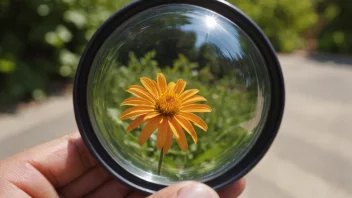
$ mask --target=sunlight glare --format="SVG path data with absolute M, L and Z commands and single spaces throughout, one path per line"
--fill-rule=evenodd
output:
M 205 19 L 206 26 L 210 29 L 213 29 L 215 26 L 216 28 L 217 22 L 215 18 L 216 17 L 209 16 L 208 15 Z

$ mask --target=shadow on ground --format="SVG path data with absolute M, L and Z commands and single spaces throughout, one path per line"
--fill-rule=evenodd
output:
M 316 53 L 312 52 L 312 53 L 305 54 L 308 58 L 321 63 L 333 63 L 337 65 L 335 66 L 343 66 L 352 67 L 352 56 L 335 54 Z
M 43 99 L 39 100 L 33 100 L 32 96 L 29 94 L 25 96 L 24 96 L 22 100 L 18 102 L 12 103 L 11 102 L 6 104 L 0 104 L 0 116 L 2 115 L 6 115 L 11 114 L 11 115 L 15 114 L 20 110 L 29 106 L 34 105 L 39 105 L 46 101 L 49 97 L 63 96 L 69 93 L 70 95 L 72 92 L 72 85 L 74 83 L 70 80 L 62 80 L 64 81 L 55 82 L 51 83 L 48 87 L 46 95 Z M 0 97 L 2 94 L 0 89 L 0 91 Z

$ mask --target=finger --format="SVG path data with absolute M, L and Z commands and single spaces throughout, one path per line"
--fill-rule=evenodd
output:
M 245 187 L 245 179 L 241 179 L 235 183 L 219 191 L 218 193 L 221 198 L 235 198 L 239 196 L 244 191 Z
M 8 194 L 17 194 L 22 192 L 26 194 L 30 197 L 49 197 L 58 198 L 58 194 L 57 194 L 55 189 L 43 175 L 35 168 L 29 163 L 22 163 L 18 161 L 14 160 L 8 164 L 2 163 L 0 165 L 0 172 L 2 183 L 8 182 L 7 183 L 11 184 Z M 2 187 L 0 185 L 0 191 L 2 191 Z M 3 197 L 9 197 L 7 196 L 0 196 Z
M 86 196 L 86 198 L 103 198 L 101 197 L 108 198 L 123 198 L 127 196 L 131 191 L 131 189 L 123 184 L 116 180 L 110 180 Z
M 3 182 L 5 181 L 1 182 L 0 183 L 0 197 L 13 198 L 21 197 L 22 198 L 31 198 L 31 196 L 26 193 L 13 184 L 9 182 Z
M 151 198 L 162 198 L 166 197 L 171 198 L 219 198 L 219 197 L 215 191 L 209 187 L 204 184 L 197 182 L 189 181 L 187 182 L 183 182 L 176 184 L 170 186 L 161 190 L 150 196 L 148 197 Z
M 105 171 L 106 170 L 101 167 L 95 167 L 90 170 L 81 176 L 77 179 L 73 181 L 66 186 L 61 189 L 60 192 L 63 197 L 82 197 L 91 192 L 103 184 L 112 179 L 112 176 Z
M 77 178 L 89 169 L 97 165 L 97 163 L 90 154 L 81 137 L 78 133 L 74 133 L 48 143 L 38 147 L 32 150 L 29 159 L 36 168 L 47 178 L 56 188 L 61 187 L 66 185 Z
M 90 168 L 94 167 L 97 163 L 90 154 L 78 133 L 74 133 L 52 141 L 29 150 L 6 160 L 3 164 L 5 170 L 13 170 L 17 166 L 23 166 L 23 164 L 29 164 L 35 168 L 33 169 L 38 171 L 56 188 L 64 186 L 77 178 Z M 31 172 L 23 173 L 29 175 Z

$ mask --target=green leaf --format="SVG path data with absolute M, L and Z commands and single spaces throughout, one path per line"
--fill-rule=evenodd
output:
M 16 67 L 16 66 L 15 62 L 8 60 L 4 59 L 0 59 L 0 73 L 9 73 L 13 72 Z
M 214 158 L 222 153 L 222 149 L 219 147 L 214 147 L 213 149 L 207 150 L 203 153 L 197 157 L 193 160 L 193 164 L 201 164 L 201 163 L 209 160 L 213 160 Z

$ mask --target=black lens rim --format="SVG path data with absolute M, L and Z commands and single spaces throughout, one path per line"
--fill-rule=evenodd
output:
M 89 42 L 80 60 L 75 78 L 73 94 L 74 109 L 76 120 L 81 136 L 92 154 L 102 165 L 108 171 L 122 182 L 140 191 L 147 193 L 153 193 L 167 186 L 150 182 L 137 177 L 127 171 L 115 162 L 101 144 L 95 134 L 88 114 L 87 91 L 88 78 L 92 63 L 96 54 L 103 43 L 116 28 L 128 19 L 142 11 L 157 6 L 169 4 L 188 4 L 202 7 L 214 11 L 232 21 L 248 34 L 259 50 L 265 61 L 271 82 L 271 104 L 267 119 L 262 132 L 257 141 L 244 158 L 235 166 L 223 174 L 204 183 L 217 190 L 220 189 L 238 180 L 244 176 L 258 163 L 268 150 L 276 136 L 280 126 L 284 110 L 285 94 L 284 81 L 280 65 L 275 51 L 270 42 L 263 32 L 252 20 L 236 7 L 225 1 L 219 0 L 137 0 L 115 13 L 98 29 Z

